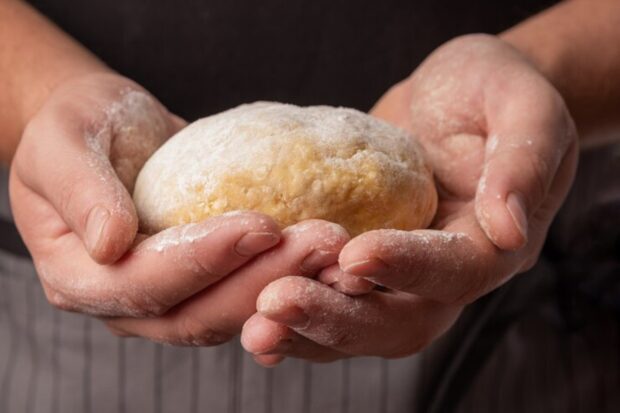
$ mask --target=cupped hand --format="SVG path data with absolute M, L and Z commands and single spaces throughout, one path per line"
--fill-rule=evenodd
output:
M 112 73 L 95 73 L 69 80 L 57 87 L 27 125 L 12 164 L 10 183 L 11 204 L 17 226 L 32 256 L 46 294 L 51 303 L 63 309 L 105 316 L 156 316 L 233 271 L 255 255 L 277 244 L 280 238 L 280 230 L 271 219 L 256 213 L 235 214 L 180 228 L 182 238 L 174 239 L 166 232 L 148 238 L 138 232 L 138 220 L 130 193 L 138 172 L 148 157 L 170 136 L 186 122 L 169 113 L 155 98 L 134 82 Z
M 358 277 L 384 287 L 364 295 L 348 296 L 310 279 L 288 277 L 271 283 L 260 295 L 257 304 L 258 312 L 245 324 L 242 342 L 261 364 L 275 364 L 285 356 L 321 361 L 359 355 L 396 357 L 408 355 L 424 349 L 453 324 L 464 306 L 501 285 L 513 276 L 530 268 L 537 260 L 549 226 L 571 185 L 577 161 L 578 147 L 576 130 L 562 98 L 546 79 L 515 49 L 495 37 L 482 35 L 470 35 L 450 41 L 431 54 L 411 76 L 388 91 L 373 109 L 372 114 L 409 131 L 421 141 L 433 166 L 439 194 L 439 207 L 431 229 L 411 231 L 383 230 L 367 232 L 351 240 L 339 254 L 340 278 Z
M 346 231 L 334 224 L 316 220 L 303 222 L 282 231 L 272 219 L 259 213 L 238 211 L 197 223 L 174 227 L 151 236 L 138 232 L 138 220 L 130 194 L 138 172 L 149 156 L 170 136 L 184 125 L 184 121 L 168 112 L 155 98 L 134 82 L 111 73 L 98 73 L 70 80 L 58 87 L 27 126 L 14 159 L 11 174 L 11 201 L 17 225 L 31 253 L 48 300 L 58 308 L 100 316 L 114 333 L 125 336 L 140 336 L 167 343 L 186 345 L 214 345 L 227 340 L 239 333 L 244 322 L 254 313 L 257 295 L 268 283 L 284 275 L 313 276 L 323 268 L 337 262 L 338 254 L 349 238 Z

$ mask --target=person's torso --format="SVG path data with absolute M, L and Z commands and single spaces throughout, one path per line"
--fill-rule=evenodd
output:
M 342 105 L 367 110 L 392 85 L 405 77 L 436 47 L 455 36 L 475 32 L 498 33 L 555 1 L 549 0 L 474 1 L 438 0 L 388 0 L 365 2 L 349 0 L 232 0 L 228 1 L 198 0 L 158 1 L 129 0 L 115 1 L 31 0 L 33 4 L 117 71 L 141 83 L 173 111 L 190 120 L 255 100 L 273 100 L 305 105 L 312 104 Z

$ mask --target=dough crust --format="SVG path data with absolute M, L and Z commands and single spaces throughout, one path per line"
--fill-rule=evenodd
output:
M 407 230 L 428 227 L 436 211 L 437 196 L 430 168 L 425 160 L 422 148 L 409 134 L 380 120 L 353 109 L 322 106 L 300 107 L 280 103 L 258 102 L 245 105 L 196 121 L 172 137 L 146 162 L 137 179 L 133 196 L 143 230 L 150 234 L 175 225 L 196 222 L 234 210 L 256 210 L 272 216 L 284 227 L 309 218 L 325 219 L 342 225 L 353 236 L 372 229 L 390 228 Z

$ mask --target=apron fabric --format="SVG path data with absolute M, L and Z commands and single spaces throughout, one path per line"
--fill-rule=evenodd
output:
M 182 412 L 341 412 L 423 412 L 618 411 L 620 380 L 620 334 L 613 310 L 614 298 L 596 294 L 602 288 L 596 282 L 583 285 L 593 263 L 602 261 L 586 250 L 579 256 L 581 273 L 571 274 L 565 264 L 576 245 L 562 240 L 580 239 L 570 223 L 592 212 L 579 203 L 583 190 L 601 187 L 590 183 L 575 187 L 552 232 L 548 248 L 537 266 L 468 308 L 451 331 L 422 354 L 396 360 L 359 358 L 322 365 L 292 359 L 273 369 L 263 369 L 245 354 L 237 340 L 214 348 L 175 348 L 135 338 L 123 339 L 112 336 L 99 321 L 82 315 L 58 311 L 48 305 L 29 258 L 21 252 L 11 224 L 6 191 L 6 171 L 0 172 L 0 219 L 4 222 L 0 236 L 9 247 L 0 247 L 0 412 Z M 366 110 L 392 84 L 406 76 L 435 47 L 457 34 L 477 31 L 498 32 L 547 5 L 543 1 L 469 2 L 387 0 L 370 4 L 348 1 L 235 1 L 225 2 L 186 0 L 176 2 L 36 0 L 31 2 L 115 69 L 141 83 L 177 114 L 192 119 L 256 99 L 277 100 L 300 104 L 333 104 Z M 606 269 L 615 275 L 613 253 L 606 254 Z M 601 162 L 596 161 L 589 169 L 601 171 Z M 601 205 L 618 205 L 601 196 Z M 605 242 L 615 242 L 611 227 Z M 584 224 L 580 231 L 601 231 Z M 582 168 L 579 175 L 593 178 Z M 618 165 L 617 157 L 607 163 Z
M 358 358 L 326 364 L 314 364 L 290 359 L 274 369 L 261 368 L 244 352 L 237 340 L 213 348 L 192 348 L 164 346 L 136 338 L 116 338 L 98 321 L 86 316 L 56 310 L 47 303 L 33 266 L 28 258 L 0 250 L 0 412 L 176 412 L 335 412 L 459 412 L 616 412 L 620 404 L 620 333 L 617 316 L 608 306 L 595 303 L 589 290 L 560 288 L 568 276 L 549 254 L 545 254 L 531 271 L 516 277 L 506 285 L 470 306 L 449 333 L 420 354 L 400 359 Z M 583 180 L 579 180 L 555 224 L 561 224 L 566 210 L 582 195 Z M 0 199 L 6 201 L 6 179 L 2 170 Z M 594 272 L 580 278 L 591 283 L 596 279 Z M 0 208 L 6 218 L 8 207 L 5 202 Z M 616 159 L 616 171 L 620 172 L 620 162 Z M 615 302 L 608 296 L 603 303 Z
M 156 96 L 175 113 L 190 120 L 256 100 L 273 100 L 304 105 L 315 104 L 341 105 L 368 110 L 389 87 L 406 77 L 435 48 L 455 36 L 475 32 L 498 33 L 555 2 L 551 0 L 513 0 L 505 1 L 481 0 L 465 2 L 453 0 L 386 0 L 367 2 L 348 0 L 179 0 L 175 1 L 111 0 L 31 0 L 30 2 L 118 72 L 135 80 Z

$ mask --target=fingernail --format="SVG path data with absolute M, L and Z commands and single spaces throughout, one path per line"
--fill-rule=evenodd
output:
M 317 249 L 305 257 L 300 266 L 301 269 L 306 272 L 311 272 L 316 271 L 328 266 L 337 262 L 338 255 L 334 252 Z
M 351 296 L 358 296 L 367 294 L 374 290 L 377 285 L 369 281 L 364 278 L 359 277 L 348 274 L 348 277 L 343 277 L 342 279 L 331 285 L 332 288 L 344 294 Z
M 528 226 L 527 217 L 525 209 L 525 205 L 523 199 L 519 194 L 513 193 L 509 193 L 506 200 L 506 206 L 517 228 L 525 240 L 527 240 L 527 232 Z
M 109 219 L 110 215 L 109 211 L 105 208 L 99 205 L 93 207 L 89 213 L 87 218 L 85 244 L 87 248 L 91 253 L 97 250 L 99 245 L 107 223 Z
M 301 328 L 307 326 L 310 320 L 309 316 L 299 307 L 289 307 L 289 308 L 272 313 L 268 312 L 263 312 L 263 315 L 273 321 L 295 328 Z
M 274 246 L 279 242 L 279 238 L 276 234 L 269 232 L 250 232 L 243 236 L 235 245 L 235 249 L 238 254 L 242 256 L 248 257 L 264 251 Z
M 343 268 L 343 272 L 350 274 L 361 277 L 376 277 L 382 275 L 388 271 L 388 265 L 380 259 L 376 258 L 371 259 L 363 260 L 352 263 Z

